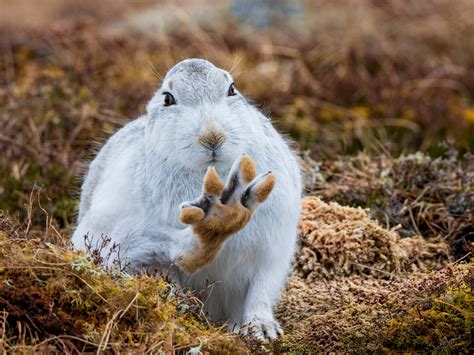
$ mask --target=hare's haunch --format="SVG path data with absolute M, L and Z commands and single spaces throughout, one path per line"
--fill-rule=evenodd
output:
M 269 119 L 247 101 L 237 90 L 229 73 L 204 60 L 191 59 L 180 62 L 168 72 L 160 88 L 149 102 L 146 115 L 129 123 L 112 136 L 99 152 L 90 165 L 82 187 L 78 224 L 72 238 L 75 247 L 85 249 L 87 240 L 92 242 L 106 235 L 117 245 L 133 270 L 168 270 L 172 278 L 182 286 L 202 291 L 209 282 L 216 282 L 206 297 L 205 307 L 215 320 L 227 321 L 231 330 L 251 333 L 259 338 L 274 338 L 283 332 L 273 315 L 273 309 L 284 286 L 295 247 L 301 190 L 299 168 L 286 140 L 273 128 Z

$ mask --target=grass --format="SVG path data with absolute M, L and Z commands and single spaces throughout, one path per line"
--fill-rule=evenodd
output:
M 149 2 L 117 2 L 112 12 L 108 2 L 49 1 L 45 6 L 19 0 L 0 15 L 0 211 L 0 349 L 7 351 L 149 351 L 155 349 L 174 351 L 200 346 L 202 350 L 258 351 L 262 344 L 240 339 L 207 322 L 197 296 L 175 289 L 170 282 L 155 275 L 130 276 L 100 267 L 100 261 L 69 249 L 67 239 L 75 222 L 81 173 L 97 147 L 125 122 L 140 115 L 166 70 L 183 57 L 204 57 L 225 68 L 232 69 L 237 87 L 270 114 L 276 126 L 296 141 L 304 172 L 306 195 L 318 196 L 318 213 L 307 209 L 294 275 L 277 311 L 288 335 L 265 348 L 276 352 L 343 351 L 469 351 L 468 331 L 472 329 L 472 262 L 469 255 L 460 263 L 452 263 L 472 251 L 474 192 L 474 118 L 474 41 L 474 7 L 471 1 L 386 2 L 364 1 L 349 4 L 322 0 L 309 3 L 298 28 L 282 22 L 277 29 L 250 31 L 225 16 L 218 24 L 198 27 L 184 11 L 168 33 L 131 29 L 124 25 L 128 17 L 151 6 Z M 351 218 L 356 214 L 363 218 L 363 228 Z M 356 212 L 346 206 L 368 209 Z M 313 230 L 316 222 L 323 234 Z
M 83 253 L 71 251 L 66 238 L 62 237 L 52 225 L 42 234 L 38 234 L 2 215 L 0 219 L 2 227 L 0 234 L 0 307 L 1 311 L 0 322 L 2 330 L 0 345 L 2 351 L 80 352 L 95 351 L 127 351 L 150 352 L 159 349 L 169 352 L 185 348 L 198 347 L 204 350 L 223 350 L 233 352 L 243 352 L 247 348 L 237 336 L 228 334 L 209 324 L 203 314 L 201 302 L 191 293 L 180 290 L 160 276 L 152 275 L 131 276 L 117 268 L 106 270 Z

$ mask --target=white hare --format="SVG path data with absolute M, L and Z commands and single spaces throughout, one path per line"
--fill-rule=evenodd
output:
M 107 234 L 118 245 L 134 270 L 158 268 L 168 270 L 179 285 L 201 291 L 210 283 L 215 282 L 205 299 L 205 308 L 215 320 L 227 321 L 231 330 L 251 333 L 258 338 L 274 338 L 283 333 L 273 314 L 273 309 L 285 284 L 295 247 L 300 206 L 301 181 L 298 164 L 286 141 L 273 127 L 270 120 L 249 103 L 235 88 L 229 73 L 202 59 L 189 59 L 179 63 L 168 72 L 160 88 L 149 103 L 145 115 L 129 123 L 112 136 L 99 152 L 90 165 L 82 187 L 78 224 L 71 240 L 77 248 L 85 249 L 85 235 L 95 239 Z M 225 183 L 219 178 L 227 175 Z M 257 176 L 256 169 L 264 172 Z

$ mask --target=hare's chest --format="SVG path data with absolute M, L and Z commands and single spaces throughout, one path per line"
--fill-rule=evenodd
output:
M 147 182 L 147 187 L 144 191 L 146 203 L 146 213 L 149 222 L 156 223 L 162 225 L 166 225 L 177 228 L 182 228 L 184 227 L 179 220 L 180 205 L 184 202 L 194 200 L 200 193 L 201 187 L 201 183 L 199 179 L 193 176 L 172 176 L 165 174 L 160 174 Z

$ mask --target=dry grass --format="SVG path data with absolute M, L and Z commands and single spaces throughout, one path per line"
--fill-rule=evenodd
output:
M 422 277 L 406 277 L 389 281 L 383 279 L 358 276 L 341 277 L 328 281 L 316 280 L 310 283 L 295 275 L 290 280 L 277 313 L 287 333 L 274 347 L 278 352 L 293 351 L 304 353 L 327 352 L 332 351 L 358 353 L 375 352 L 379 353 L 394 352 L 413 352 L 442 351 L 468 353 L 472 347 L 471 332 L 474 327 L 472 281 L 474 270 L 471 263 L 448 267 L 432 274 Z
M 66 238 L 58 233 L 51 221 L 47 221 L 48 227 L 43 231 L 28 229 L 28 225 L 22 225 L 4 215 L 0 216 L 0 351 L 11 352 L 52 352 L 73 353 L 97 351 L 128 352 L 140 352 L 147 353 L 160 350 L 173 352 L 194 347 L 209 351 L 218 350 L 241 353 L 247 349 L 244 343 L 238 336 L 226 333 L 216 326 L 210 325 L 202 308 L 202 303 L 195 294 L 178 289 L 161 275 L 129 275 L 118 267 L 106 270 L 100 265 L 96 265 L 91 257 L 81 252 L 72 251 Z
M 474 161 L 472 153 L 461 158 L 452 145 L 447 144 L 443 155 L 434 159 L 420 152 L 393 157 L 386 152 L 375 157 L 363 153 L 350 157 L 342 157 L 334 161 L 327 161 L 322 164 L 314 183 L 307 185 L 307 190 L 327 201 L 336 201 L 344 205 L 357 206 L 370 209 L 370 214 L 388 228 L 397 228 L 398 233 L 404 237 L 419 235 L 428 239 L 443 238 L 450 246 L 454 257 L 462 257 L 465 253 L 464 246 L 468 247 L 474 236 L 474 193 L 473 189 L 474 175 Z

